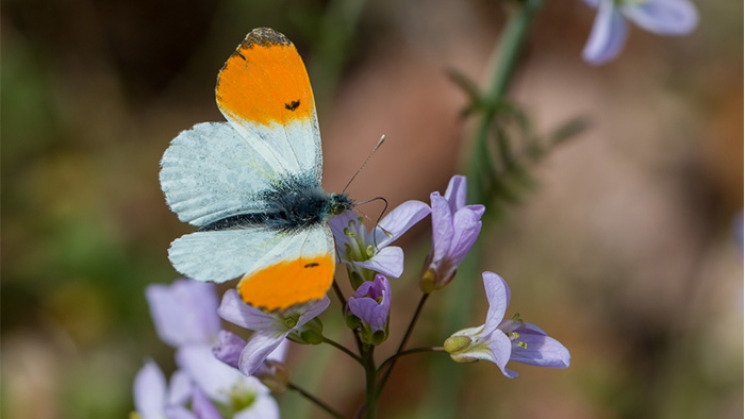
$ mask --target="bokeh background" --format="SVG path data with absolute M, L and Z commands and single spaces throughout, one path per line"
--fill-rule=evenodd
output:
M 488 61 L 506 17 L 503 1 L 224 0 L 220 1 L 4 0 L 1 7 L 2 61 L 2 416 L 8 418 L 122 418 L 132 410 L 131 382 L 145 360 L 152 357 L 168 372 L 173 371 L 172 349 L 157 340 L 142 291 L 149 284 L 170 282 L 178 276 L 165 257 L 170 240 L 189 231 L 166 207 L 157 180 L 158 162 L 170 139 L 195 123 L 222 119 L 214 103 L 215 75 L 226 58 L 251 28 L 268 25 L 290 36 L 305 59 L 316 96 L 325 154 L 325 189 L 340 191 L 382 134 L 389 138 L 348 191 L 358 200 L 384 195 L 393 205 L 409 199 L 428 201 L 430 191 L 444 191 L 451 174 L 467 172 L 472 120 L 461 116 L 468 98 L 446 75 L 454 69 L 481 84 L 489 78 Z M 697 1 L 701 24 L 691 36 L 663 39 L 633 28 L 623 55 L 599 69 L 582 62 L 580 55 L 595 13 L 579 0 L 549 2 L 535 21 L 509 94 L 531 115 L 537 132 L 547 132 L 577 115 L 592 120 L 589 130 L 556 148 L 531 169 L 536 182 L 483 229 L 481 268 L 499 272 L 513 288 L 510 312 L 542 327 L 570 348 L 573 364 L 565 371 L 513 365 L 521 377 L 510 381 L 489 363 L 463 364 L 460 382 L 436 374 L 445 354 L 412 355 L 399 362 L 381 401 L 381 418 L 436 417 L 436 413 L 457 412 L 457 417 L 558 418 L 736 418 L 743 414 L 743 3 L 729 0 Z M 363 399 L 363 378 L 357 366 L 328 347 L 294 348 L 289 356 L 294 379 L 350 416 Z M 395 282 L 390 343 L 379 352 L 393 351 L 418 299 L 416 278 L 431 241 L 426 222 L 400 242 L 408 254 L 406 274 Z M 479 277 L 457 277 L 455 284 L 430 298 L 410 346 L 439 345 L 453 330 L 442 330 L 443 311 L 462 286 L 476 289 L 470 326 L 482 324 L 486 308 Z M 278 395 L 284 418 L 327 417 L 296 394 Z M 348 332 L 328 319 L 329 335 L 349 344 Z

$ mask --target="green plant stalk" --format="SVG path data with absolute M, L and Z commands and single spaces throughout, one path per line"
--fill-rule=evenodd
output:
M 491 61 L 494 71 L 482 99 L 485 106 L 480 116 L 473 141 L 471 142 L 472 150 L 468 175 L 468 191 L 470 203 L 485 203 L 486 197 L 481 178 L 483 167 L 479 159 L 483 154 L 491 128 L 510 83 L 530 25 L 537 12 L 543 5 L 546 0 L 523 0 L 518 1 L 502 32 Z M 459 267 L 458 278 L 450 284 L 451 289 L 446 294 L 443 321 L 443 330 L 448 334 L 469 326 L 475 291 L 479 282 L 480 259 L 482 251 L 481 240 L 478 240 L 471 249 L 469 255 Z M 463 366 L 454 363 L 449 359 L 435 359 L 429 380 L 430 384 L 429 401 L 424 407 L 424 412 L 419 416 L 430 418 L 450 418 L 459 416 L 457 411 L 459 391 L 463 386 L 464 373 Z
M 339 413 L 332 408 L 327 404 L 322 401 L 309 393 L 300 387 L 292 383 L 288 383 L 287 388 L 294 391 L 298 392 L 302 396 L 317 406 L 321 408 L 329 414 L 335 418 L 342 419 L 345 417 Z
M 377 387 L 377 368 L 375 364 L 373 355 L 375 346 L 365 344 L 362 356 L 365 369 L 366 393 L 366 402 L 364 408 L 365 417 L 368 419 L 375 419 L 377 414 L 377 402 L 378 398 Z

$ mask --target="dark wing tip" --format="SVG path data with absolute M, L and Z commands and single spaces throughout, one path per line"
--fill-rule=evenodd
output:
M 292 45 L 291 41 L 283 34 L 271 28 L 257 28 L 248 33 L 241 46 L 249 48 L 255 45 L 261 46 L 282 45 Z

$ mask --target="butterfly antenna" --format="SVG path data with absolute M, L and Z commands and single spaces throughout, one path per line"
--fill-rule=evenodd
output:
M 380 139 L 363 163 L 354 175 L 352 176 L 347 184 L 342 191 L 343 195 L 346 191 L 346 190 L 354 180 L 364 168 L 370 159 L 373 155 L 380 147 L 383 143 L 387 136 L 382 135 Z M 378 198 L 373 199 L 365 202 L 369 202 Z M 387 208 L 387 201 L 386 206 Z

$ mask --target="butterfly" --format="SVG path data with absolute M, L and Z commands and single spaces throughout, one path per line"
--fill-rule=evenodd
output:
M 199 123 L 179 134 L 172 141 L 161 159 L 159 180 L 168 205 L 180 220 L 199 228 L 195 232 L 181 236 L 172 242 L 168 252 L 169 260 L 177 271 L 199 281 L 225 282 L 240 277 L 237 290 L 246 303 L 272 311 L 323 298 L 333 282 L 336 260 L 333 235 L 326 221 L 351 208 L 354 202 L 344 194 L 329 194 L 321 188 L 322 162 L 321 143 L 313 95 L 308 76 L 301 58 L 292 42 L 282 34 L 270 28 L 259 28 L 250 32 L 225 63 L 217 76 L 216 95 L 217 106 L 228 121 Z

